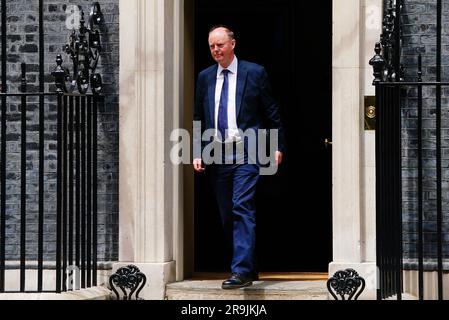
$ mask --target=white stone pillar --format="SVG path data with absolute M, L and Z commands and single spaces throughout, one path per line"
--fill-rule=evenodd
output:
M 343 1 L 334 1 L 333 12 L 333 260 L 329 266 L 329 277 L 339 270 L 353 267 L 367 282 L 367 286 L 360 299 L 376 299 L 377 272 L 374 259 L 367 260 L 367 252 L 371 259 L 375 251 L 375 239 L 373 233 L 376 229 L 366 224 L 375 222 L 375 212 L 366 200 L 370 193 L 366 193 L 365 179 L 369 179 L 374 184 L 371 175 L 367 176 L 366 167 L 364 120 L 364 86 L 366 66 L 368 62 L 365 58 L 365 14 L 366 0 L 347 0 Z M 369 151 L 373 148 L 370 144 L 367 156 L 371 157 L 373 153 Z M 382 7 L 381 0 L 375 0 Z
M 348 0 L 335 3 L 333 7 L 333 142 L 333 251 L 334 261 L 360 261 L 360 207 L 361 203 L 360 194 L 361 184 L 360 180 L 361 170 L 361 138 L 362 130 L 360 96 L 360 8 L 360 0 Z
M 363 226 L 362 231 L 362 260 L 372 262 L 376 262 L 376 181 L 375 177 L 376 173 L 375 166 L 375 130 L 368 130 L 364 132 L 364 165 L 363 169 L 364 173 L 364 206 L 363 210 L 364 214 L 362 221 Z M 368 63 L 375 53 L 374 51 L 375 43 L 380 41 L 380 35 L 382 31 L 382 25 L 383 11 L 382 4 L 383 0 L 364 0 L 365 3 L 362 11 L 364 30 L 362 74 L 364 80 L 362 87 L 363 92 L 362 96 L 375 96 L 375 88 L 372 83 L 374 79 L 372 66 Z
M 172 195 L 177 195 L 177 172 L 170 161 L 170 132 L 177 127 L 174 100 L 175 93 L 174 76 L 174 0 L 120 0 L 120 125 L 119 228 L 119 263 L 115 264 L 113 271 L 122 266 L 134 263 L 147 277 L 147 284 L 140 296 L 146 299 L 163 299 L 165 295 L 165 284 L 174 281 L 175 275 L 173 228 L 173 217 L 176 203 L 180 201 Z

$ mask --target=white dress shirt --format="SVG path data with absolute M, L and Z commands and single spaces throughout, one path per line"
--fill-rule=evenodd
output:
M 229 70 L 228 77 L 228 108 L 227 112 L 228 120 L 228 134 L 226 138 L 225 142 L 238 141 L 242 140 L 238 131 L 236 115 L 236 92 L 238 65 L 238 61 L 235 55 L 232 63 L 228 66 L 227 70 Z M 218 112 L 222 88 L 224 80 L 222 72 L 224 68 L 218 64 L 215 93 L 215 136 L 217 137 Z

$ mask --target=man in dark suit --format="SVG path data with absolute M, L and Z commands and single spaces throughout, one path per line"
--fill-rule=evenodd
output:
M 231 277 L 223 282 L 222 289 L 234 289 L 251 285 L 253 280 L 258 279 L 255 257 L 255 231 L 256 221 L 255 198 L 256 185 L 259 177 L 260 163 L 249 150 L 256 150 L 251 146 L 256 143 L 259 150 L 260 129 L 275 129 L 277 133 L 277 149 L 274 153 L 275 166 L 281 164 L 285 147 L 283 130 L 277 104 L 272 97 L 271 90 L 266 71 L 262 66 L 237 59 L 234 53 L 236 42 L 233 31 L 223 26 L 217 26 L 210 30 L 208 41 L 212 57 L 218 63 L 200 72 L 198 77 L 195 100 L 194 121 L 201 124 L 201 132 L 211 131 L 213 149 L 219 153 L 213 155 L 214 162 L 207 168 L 217 200 L 222 222 L 228 243 L 232 249 Z M 205 161 L 203 152 L 199 153 L 194 151 L 194 171 L 205 172 L 204 162 L 209 165 L 212 161 Z M 247 133 L 254 131 L 256 139 L 249 139 Z M 201 152 L 205 146 L 201 142 Z

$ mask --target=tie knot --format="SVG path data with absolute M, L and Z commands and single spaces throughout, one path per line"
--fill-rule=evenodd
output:
M 223 69 L 222 72 L 223 75 L 226 76 L 227 76 L 230 71 L 231 70 L 225 69 Z

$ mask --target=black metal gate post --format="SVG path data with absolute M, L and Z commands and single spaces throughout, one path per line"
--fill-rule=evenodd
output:
M 21 202 L 20 209 L 21 207 L 20 224 L 20 292 L 25 292 L 26 255 L 26 222 L 27 218 L 26 209 L 26 198 L 27 194 L 26 189 L 26 181 L 27 183 L 26 174 L 26 163 L 27 141 L 26 137 L 27 133 L 26 122 L 27 109 L 26 84 L 26 66 L 24 62 L 21 65 L 22 78 L 21 83 L 21 90 L 23 94 L 21 96 L 21 162 Z
M 58 117 L 57 126 L 57 195 L 57 201 L 56 224 L 56 261 L 55 278 L 56 276 L 55 291 L 59 294 L 61 291 L 61 241 L 62 217 L 64 205 L 64 197 L 63 195 L 65 192 L 63 181 L 64 162 L 62 161 L 63 157 L 63 142 L 64 138 L 63 127 L 63 112 L 61 112 L 62 108 L 62 94 L 60 91 L 58 94 L 57 111 L 57 119 Z
M 380 271 L 380 286 L 378 290 L 378 299 L 384 299 L 395 295 L 401 300 L 402 290 L 403 256 L 402 243 L 402 209 L 401 116 L 401 93 L 403 89 L 412 89 L 417 91 L 417 202 L 417 249 L 418 293 L 420 301 L 424 299 L 424 261 L 436 260 L 437 282 L 437 296 L 439 300 L 444 300 L 443 265 L 443 223 L 442 180 L 442 87 L 449 87 L 449 82 L 443 82 L 441 78 L 442 65 L 441 61 L 442 49 L 442 0 L 436 0 L 436 77 L 434 82 L 422 80 L 422 57 L 418 54 L 417 61 L 418 70 L 417 81 L 403 81 L 402 76 L 402 67 L 400 63 L 401 51 L 401 9 L 403 5 L 403 0 L 390 0 L 384 19 L 381 42 L 377 44 L 375 50 L 376 54 L 370 62 L 374 70 L 376 93 L 376 206 L 377 265 Z M 424 178 L 423 161 L 423 86 L 435 89 L 435 122 L 436 140 L 435 149 L 436 171 L 436 225 L 434 246 L 424 246 L 424 213 L 423 182 Z
M 39 99 L 39 176 L 38 187 L 39 191 L 38 217 L 38 256 L 37 258 L 38 262 L 37 289 L 39 292 L 43 290 L 43 252 L 44 250 L 43 245 L 44 241 L 43 237 L 44 233 L 44 209 L 45 211 L 44 202 L 44 159 L 45 130 L 44 123 L 45 119 L 44 108 L 44 96 L 40 94 Z M 39 62 L 39 92 L 44 92 L 44 46 L 43 13 L 44 9 L 43 4 L 43 0 L 39 0 Z
M 437 0 L 437 36 L 436 43 L 437 41 L 436 51 L 436 80 L 438 84 L 436 86 L 436 157 L 437 165 L 436 163 L 437 185 L 437 248 L 438 286 L 438 299 L 443 301 L 443 284 L 442 239 L 442 190 L 441 145 L 441 83 L 441 59 L 442 45 L 441 41 L 442 35 L 442 0 Z
M 0 292 L 4 292 L 5 288 L 5 270 L 6 248 L 5 235 L 6 237 L 6 178 L 5 174 L 6 170 L 6 112 L 7 114 L 6 97 L 7 87 L 6 83 L 7 79 L 6 75 L 7 71 L 6 46 L 6 0 L 1 0 L 1 73 L 2 71 L 1 78 L 1 135 L 0 168 L 0 245 Z
M 423 156 L 422 151 L 423 147 L 422 140 L 422 121 L 423 117 L 422 102 L 422 85 L 419 84 L 422 80 L 422 58 L 420 54 L 418 58 L 418 102 L 417 106 L 418 110 L 418 126 L 417 131 L 418 145 L 418 191 L 417 189 L 418 197 L 418 283 L 419 299 L 423 301 L 423 195 L 423 186 L 422 188 L 423 180 Z

